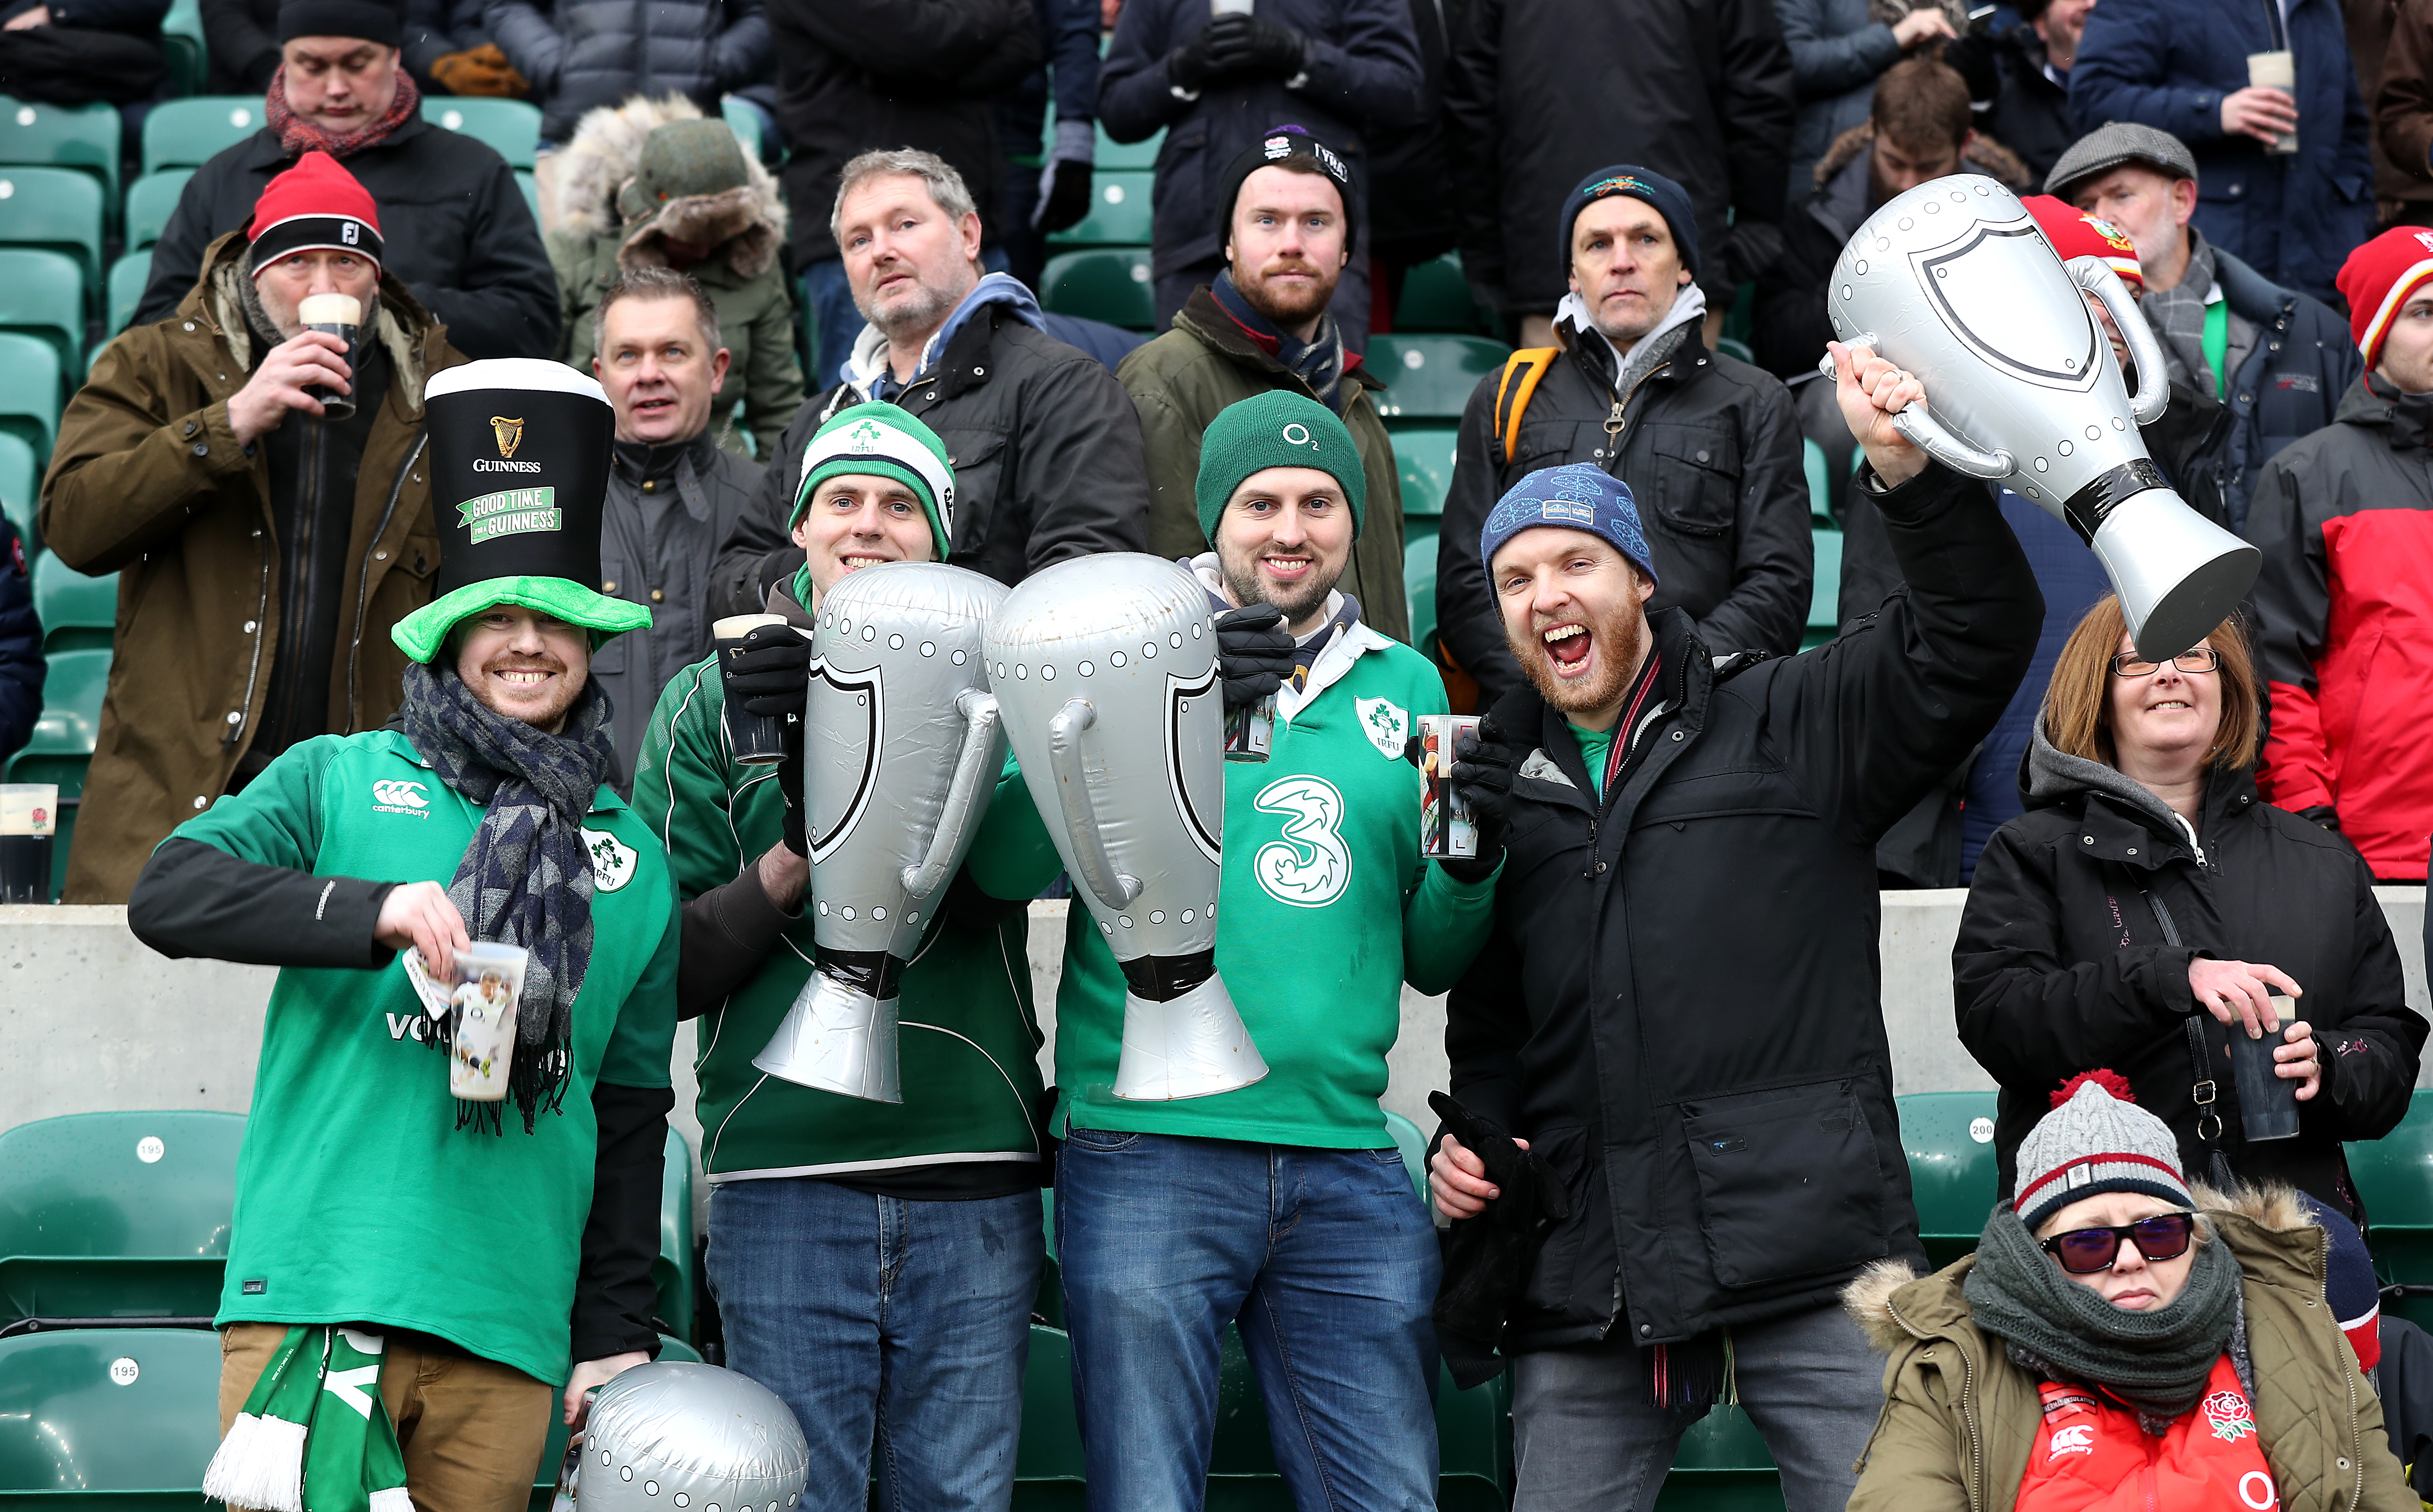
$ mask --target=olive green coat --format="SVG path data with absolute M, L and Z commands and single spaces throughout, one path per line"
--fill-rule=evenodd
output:
M 1918 1280 L 1896 1264 L 1881 1265 L 1860 1277 L 1845 1293 L 1845 1306 L 1888 1359 L 1884 1381 L 1886 1402 L 1867 1449 L 1848 1512 L 2011 1512 L 2042 1422 L 2038 1378 L 2011 1362 L 2000 1341 L 1975 1327 L 1961 1288 L 1973 1256 Z M 2324 1300 L 2327 1240 L 2285 1187 L 2231 1198 L 2198 1189 L 2199 1203 L 2240 1264 L 2258 1436 L 2287 1512 L 2420 1512 L 2386 1439 L 2381 1405 Z
M 1210 549 L 1199 521 L 1195 491 L 1203 432 L 1218 412 L 1235 402 L 1276 388 L 1310 395 L 1307 383 L 1248 338 L 1202 287 L 1176 315 L 1172 330 L 1129 353 L 1116 372 L 1139 414 L 1149 478 L 1148 551 L 1167 559 L 1191 557 Z M 1363 622 L 1396 640 L 1410 641 L 1410 624 L 1404 586 L 1404 523 L 1396 457 L 1369 391 L 1387 386 L 1355 366 L 1343 380 L 1354 395 L 1342 417 L 1363 457 L 1366 491 L 1363 524 L 1339 587 L 1360 601 Z

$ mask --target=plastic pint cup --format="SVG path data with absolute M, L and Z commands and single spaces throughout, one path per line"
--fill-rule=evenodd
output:
M 1475 737 L 1481 722 L 1476 716 L 1427 715 L 1418 718 L 1421 784 L 1421 854 L 1431 858 L 1474 858 L 1478 853 L 1478 836 L 1474 815 L 1466 797 L 1450 777 L 1456 756 L 1456 742 L 1464 736 Z
M 2295 80 L 2294 54 L 2287 49 L 2248 55 L 2247 60 L 2251 86 L 2274 88 L 2294 97 Z M 2269 154 L 2285 155 L 2299 151 L 2298 134 L 2294 129 L 2284 134 L 2264 148 Z
M 1229 712 L 1225 718 L 1223 757 L 1229 761 L 1265 763 L 1270 758 L 1276 705 L 1275 695 L 1269 694 L 1253 703 Z
M 742 765 L 768 765 L 784 759 L 784 722 L 781 717 L 753 715 L 742 708 L 742 701 L 730 696 L 723 701 L 723 718 L 734 758 Z M 754 614 L 719 619 L 712 625 L 713 639 L 723 678 L 729 661 L 743 651 L 745 638 L 761 626 L 787 626 L 784 617 L 773 614 Z
M 334 334 L 347 344 L 345 358 L 351 375 L 356 367 L 356 344 L 360 327 L 361 304 L 355 297 L 342 294 L 309 295 L 298 303 L 298 319 L 305 329 Z M 323 403 L 326 420 L 346 420 L 353 416 L 357 407 L 351 394 L 339 394 L 323 385 L 306 385 L 305 392 Z
M 53 865 L 52 851 L 58 807 L 58 788 L 48 784 L 0 784 L 0 904 L 48 904 Z
M 2291 998 L 2275 994 L 2270 998 L 2279 1027 L 2258 1039 L 2251 1039 L 2239 1024 L 2229 1025 L 2227 1032 L 2245 1138 L 2251 1143 L 2293 1137 L 2300 1132 L 2300 1114 L 2295 1094 L 2301 1082 L 2276 1076 L 2274 1052 L 2287 1042 L 2284 1036 L 2289 1025 L 2300 1018 Z
M 454 955 L 451 1015 L 450 1087 L 452 1096 L 470 1101 L 500 1101 L 507 1096 L 519 998 L 529 955 L 524 947 L 477 941 Z

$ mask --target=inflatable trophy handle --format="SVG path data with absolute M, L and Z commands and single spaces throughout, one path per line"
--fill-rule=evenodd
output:
M 2101 303 L 2124 339 L 2138 375 L 2138 388 L 2130 398 L 2134 417 L 2141 427 L 2160 420 L 2169 402 L 2167 363 L 2159 341 L 2116 272 L 2101 258 L 2088 254 L 2064 263 L 2076 285 Z
M 1121 909 L 1139 897 L 1145 885 L 1139 877 L 1117 871 L 1107 852 L 1091 799 L 1081 760 L 1080 736 L 1097 722 L 1096 709 L 1088 701 L 1077 698 L 1066 703 L 1047 722 L 1051 773 L 1058 789 L 1060 804 L 1081 880 L 1108 909 Z
M 1965 476 L 1994 483 L 2009 477 L 2017 469 L 2015 455 L 2004 450 L 1984 450 L 1967 442 L 1932 415 L 1925 399 L 1914 401 L 1894 417 L 1895 428 L 1901 435 L 1942 465 Z M 1844 345 L 1880 351 L 1876 332 L 1866 331 L 1854 335 Z M 1836 380 L 1835 360 L 1829 352 L 1819 362 L 1819 371 L 1829 382 Z
M 965 689 L 956 699 L 956 706 L 965 722 L 965 730 L 945 802 L 922 861 L 903 869 L 900 876 L 906 892 L 915 898 L 927 897 L 939 884 L 965 848 L 965 836 L 995 774 L 985 771 L 1001 713 L 995 697 L 977 689 Z

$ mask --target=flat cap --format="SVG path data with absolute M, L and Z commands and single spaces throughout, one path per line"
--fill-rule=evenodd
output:
M 2127 163 L 2140 163 L 2179 178 L 2198 179 L 2198 168 L 2190 149 L 2177 137 L 2147 125 L 2114 121 L 2079 139 L 2061 155 L 2045 180 L 2045 192 L 2067 200 L 2067 187 Z

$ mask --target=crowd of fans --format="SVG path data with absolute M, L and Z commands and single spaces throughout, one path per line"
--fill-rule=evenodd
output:
M 1451 994 L 1452 1111 L 1431 1171 L 1441 1215 L 1505 1235 L 1444 1272 L 1516 1369 L 1524 1505 L 1642 1504 L 1690 1412 L 1740 1395 L 1776 1449 L 1791 1505 L 2086 1505 L 2063 1482 L 2122 1473 L 2146 1435 L 2165 1480 L 2240 1497 L 2268 1459 L 2288 1505 L 2401 1505 L 2433 1411 L 2348 1385 L 2404 1323 L 2342 1339 L 2302 1293 L 2372 1231 L 2340 1151 L 2403 1118 L 2424 1042 L 2373 887 L 2425 882 L 2433 818 L 2433 0 L 205 0 L 214 87 L 264 92 L 266 126 L 195 173 L 157 245 L 140 310 L 66 407 L 41 495 L 42 541 L 77 571 L 118 573 L 117 651 L 68 868 L 67 902 L 124 903 L 162 841 L 315 737 L 382 730 L 426 671 L 390 637 L 442 581 L 423 384 L 469 358 L 536 358 L 595 374 L 616 415 L 596 594 L 649 608 L 649 626 L 594 643 L 608 784 L 674 824 L 673 762 L 720 763 L 716 727 L 661 699 L 700 677 L 713 620 L 769 611 L 808 626 L 817 595 L 867 562 L 945 559 L 1006 582 L 1101 552 L 1193 560 L 1222 607 L 1247 462 L 1209 493 L 1248 412 L 1294 416 L 1349 509 L 1258 550 L 1328 560 L 1338 593 L 1286 613 L 1269 682 L 1321 695 L 1328 645 L 1408 643 L 1402 484 L 1367 341 L 1391 328 L 1408 270 L 1454 250 L 1483 317 L 1518 344 L 1463 412 L 1438 553 L 1432 660 L 1450 706 L 1490 716 L 1461 759 L 1504 866 L 1489 926 L 1478 877 L 1452 874 L 1478 959 Z M 2147 660 L 2078 537 L 2029 500 L 1960 483 L 1891 432 L 1910 379 L 1833 342 L 1825 289 L 1846 238 L 1890 197 L 1948 174 L 1985 174 L 2019 194 L 2062 258 L 2100 257 L 2136 298 L 2170 395 L 2145 443 L 2182 499 L 2263 552 L 2253 598 L 2194 648 Z M 1969 887 L 1953 968 L 1959 1040 L 1999 1083 L 2001 1192 L 1976 1270 L 1910 1281 L 1915 1233 L 1883 1065 L 1793 1085 L 1881 1028 L 1874 994 L 1877 886 Z M 1158 148 L 1148 337 L 1041 309 L 1045 238 L 1087 212 L 1097 132 Z M 700 857 L 676 847 L 687 924 L 768 957 L 803 892 L 799 814 L 721 790 Z M 142 111 L 162 3 L 0 5 L 0 88 L 29 76 Z M 26 739 L 43 675 L 20 542 L 0 520 L 0 759 Z M 418 111 L 440 93 L 526 98 L 542 110 L 536 217 L 499 154 Z M 2265 1036 L 2305 1110 L 2298 1138 L 2250 1144 L 2226 1090 L 2234 1038 Z M 1693 1166 L 1634 1083 L 1727 1130 L 1755 1100 L 1817 1116 L 1832 1137 L 1721 1134 Z M 1799 655 L 1815 578 L 1810 481 L 1820 450 L 1842 552 L 1835 649 Z M 874 419 L 918 438 L 896 498 L 832 462 L 839 428 Z M 1008 1194 L 898 1171 L 864 1189 L 919 1203 Z M 302 300 L 336 292 L 367 311 L 354 344 L 304 327 Z M 1093 1445 L 1093 1485 L 1148 1487 L 1163 1471 Z M 1667 1043 L 1633 1041 L 1640 997 L 1661 997 Z M 1426 1427 L 1382 1417 L 1359 1432 L 1407 1449 Z M 736 100 L 766 127 L 750 151 L 718 112 Z M 685 1009 L 718 1012 L 750 970 Z M 1513 1181 L 1547 1188 L 1506 1225 Z M 1189 1414 L 1135 1430 L 1190 1439 Z

